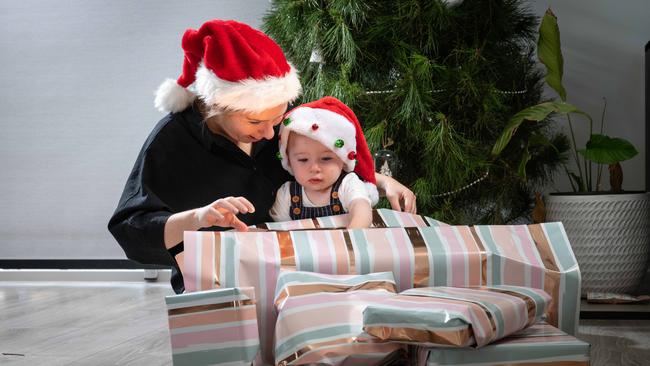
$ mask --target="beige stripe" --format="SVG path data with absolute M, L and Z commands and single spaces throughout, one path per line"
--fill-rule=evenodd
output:
M 406 233 L 408 236 L 413 247 L 414 253 L 414 270 L 413 287 L 425 287 L 430 286 L 429 281 L 430 272 L 429 263 L 429 254 L 424 240 L 418 228 L 405 228 Z
M 275 302 L 276 308 L 279 308 L 279 304 L 283 303 L 286 298 L 293 296 L 298 296 L 322 292 L 333 293 L 348 292 L 360 290 L 385 290 L 389 292 L 395 293 L 397 292 L 396 285 L 393 283 L 385 281 L 371 281 L 352 286 L 344 284 L 300 284 L 287 286 L 282 289 Z
M 249 299 L 247 300 L 240 300 L 222 303 L 216 304 L 199 305 L 195 306 L 188 307 L 175 309 L 168 309 L 168 315 L 170 316 L 200 312 L 230 308 L 238 307 L 255 304 L 255 302 Z
M 558 266 L 555 260 L 552 250 L 541 225 L 538 224 L 528 225 L 529 231 L 533 239 L 539 254 L 546 269 L 544 276 L 544 289 L 552 298 L 551 302 L 548 307 L 547 316 L 548 314 L 547 322 L 552 325 L 557 326 L 559 325 L 559 298 L 560 280 L 561 274 Z
M 349 258 L 349 274 L 358 274 L 355 263 L 355 255 L 354 250 L 350 236 L 349 231 L 344 229 L 343 234 L 343 235 L 347 249 Z
M 471 345 L 473 333 L 471 328 L 460 329 L 452 331 L 448 330 L 438 330 L 434 331 L 401 327 L 369 326 L 364 326 L 364 331 L 383 341 L 418 342 L 441 345 L 464 347 Z
M 386 228 L 387 226 L 377 209 L 373 209 L 372 214 L 372 226 L 375 228 Z
M 480 252 L 481 260 L 481 282 L 482 286 L 487 286 L 487 254 L 484 246 L 478 235 L 474 226 L 470 226 L 469 229 Z

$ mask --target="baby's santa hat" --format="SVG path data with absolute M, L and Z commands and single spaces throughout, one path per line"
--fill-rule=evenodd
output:
M 300 94 L 301 86 L 296 70 L 287 60 L 279 45 L 261 31 L 256 30 L 245 24 L 230 20 L 212 20 L 203 24 L 198 30 L 190 29 L 185 31 L 182 41 L 184 56 L 182 75 L 176 80 L 168 79 L 163 82 L 156 92 L 155 105 L 159 110 L 167 112 L 179 112 L 188 107 L 197 95 L 209 106 L 215 105 L 226 109 L 251 112 L 259 112 L 278 105 L 292 101 Z
M 344 170 L 348 172 L 354 171 L 365 183 L 373 205 L 378 201 L 378 195 L 376 184 L 374 163 L 364 136 L 360 123 L 352 110 L 338 99 L 328 96 L 318 100 L 298 106 L 287 113 L 280 127 L 280 141 L 279 150 L 282 166 L 293 175 L 287 156 L 287 143 L 290 132 L 297 133 L 317 141 L 334 152 L 344 163 Z

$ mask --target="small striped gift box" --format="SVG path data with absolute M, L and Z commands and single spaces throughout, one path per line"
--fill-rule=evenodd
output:
M 282 272 L 279 277 L 275 300 L 278 311 L 278 317 L 275 330 L 275 361 L 277 365 L 304 365 L 309 364 L 332 365 L 376 365 L 404 350 L 404 346 L 394 343 L 378 342 L 364 334 L 362 328 L 362 314 L 365 307 L 395 295 L 395 283 L 391 272 L 351 276 L 326 275 L 306 272 Z
M 259 348 L 259 338 L 253 288 L 230 288 L 169 296 L 165 298 L 167 304 L 169 325 L 173 358 L 174 365 L 190 365 L 194 366 L 223 364 L 232 365 L 249 365 L 255 357 Z
M 418 347 L 416 351 L 418 366 L 424 366 L 471 365 L 494 366 L 588 366 L 590 362 L 590 345 L 546 323 L 540 322 L 515 334 L 479 349 L 437 348 Z
M 544 291 L 516 286 L 494 286 L 479 288 L 464 288 L 436 287 L 412 289 L 403 292 L 399 295 L 367 307 L 363 315 L 364 331 L 384 341 L 394 341 L 435 346 L 460 347 L 474 346 L 481 347 L 530 326 L 542 318 L 551 299 Z

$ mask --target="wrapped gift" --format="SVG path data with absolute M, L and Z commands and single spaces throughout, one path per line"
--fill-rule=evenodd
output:
M 259 343 L 256 310 L 254 302 L 254 290 L 250 288 L 229 288 L 169 296 L 165 298 L 167 304 L 173 363 L 177 365 L 193 365 L 191 366 L 226 364 L 250 364 L 258 353 Z
M 542 289 L 552 297 L 547 316 L 550 323 L 571 334 L 576 333 L 579 310 L 580 278 L 578 266 L 561 223 L 551 223 L 531 225 L 461 226 L 449 226 L 420 216 L 387 210 L 376 210 L 374 216 L 381 225 L 435 225 L 418 227 L 390 227 L 350 230 L 325 228 L 328 218 L 304 221 L 319 222 L 319 228 L 288 231 L 246 232 L 185 232 L 184 276 L 186 291 L 198 291 L 221 287 L 254 286 L 258 305 L 261 347 L 267 360 L 272 359 L 272 340 L 275 315 L 273 308 L 274 289 L 280 269 L 317 272 L 329 274 L 363 274 L 386 271 L 392 271 L 399 291 L 415 287 L 445 286 L 458 287 L 512 285 Z
M 378 304 L 368 306 L 363 313 L 364 330 L 369 334 L 381 340 L 440 346 L 466 347 L 475 345 L 481 347 L 530 326 L 542 318 L 551 299 L 543 290 L 512 286 L 493 286 L 495 287 L 469 288 L 435 287 L 411 289 L 403 292 L 397 296 L 389 298 Z
M 589 366 L 590 345 L 545 323 L 538 323 L 522 331 L 479 349 L 437 348 L 431 348 L 421 347 L 417 348 L 418 365 L 435 366 L 450 365 L 521 366 Z
M 391 272 L 354 276 L 321 274 L 305 272 L 284 272 L 279 275 L 275 301 L 278 314 L 275 330 L 275 364 L 280 365 L 302 365 L 311 364 L 330 365 L 357 364 L 372 365 L 379 364 L 396 352 L 403 350 L 404 346 L 394 343 L 379 342 L 363 334 L 362 326 L 363 311 L 366 306 L 379 303 L 387 298 L 395 295 L 395 284 Z

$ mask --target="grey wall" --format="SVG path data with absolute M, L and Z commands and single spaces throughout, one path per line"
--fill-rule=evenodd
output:
M 165 77 L 177 77 L 181 69 L 180 38 L 186 27 L 197 27 L 205 20 L 216 17 L 236 19 L 258 27 L 269 3 L 265 0 L 220 0 L 184 2 L 168 0 L 56 1 L 22 0 L 0 2 L 0 198 L 0 259 L 23 258 L 124 258 L 123 254 L 106 229 L 106 223 L 118 200 L 122 187 L 141 145 L 152 127 L 162 115 L 152 107 L 153 92 Z M 565 79 L 569 100 L 595 116 L 600 116 L 601 96 L 609 98 L 607 133 L 630 139 L 641 151 L 640 156 L 624 164 L 627 189 L 644 189 L 643 45 L 650 39 L 650 3 L 646 0 L 609 1 L 603 0 L 558 0 L 550 2 L 559 18 L 565 59 Z M 531 7 L 541 15 L 550 1 L 531 1 Z M 559 178 L 558 189 L 566 189 L 566 182 Z
M 627 139 L 637 147 L 640 155 L 623 163 L 624 177 L 623 190 L 645 190 L 645 147 L 644 46 L 650 39 L 650 0 L 627 0 L 623 1 L 601 0 L 538 0 L 530 3 L 536 13 L 542 15 L 549 5 L 557 17 L 560 29 L 564 62 L 564 85 L 567 91 L 568 101 L 590 114 L 599 127 L 603 105 L 602 98 L 607 97 L 607 107 L 604 134 Z M 589 134 L 586 120 L 576 116 L 573 123 L 578 137 L 577 145 L 584 146 Z M 549 187 L 548 191 L 571 190 L 565 175 L 560 174 L 554 187 Z M 606 167 L 604 189 L 609 189 L 609 178 Z M 567 125 L 565 119 L 557 119 L 563 126 Z M 548 96 L 556 96 L 550 91 Z
M 119 198 L 125 180 L 148 133 L 162 115 L 153 108 L 153 92 L 165 77 L 177 78 L 181 71 L 182 57 L 180 42 L 184 30 L 189 27 L 197 28 L 206 20 L 213 18 L 236 19 L 258 27 L 269 2 L 264 0 L 218 0 L 189 2 L 168 0 L 57 0 L 0 1 L 0 258 L 124 258 L 124 254 L 107 231 L 106 224 Z

